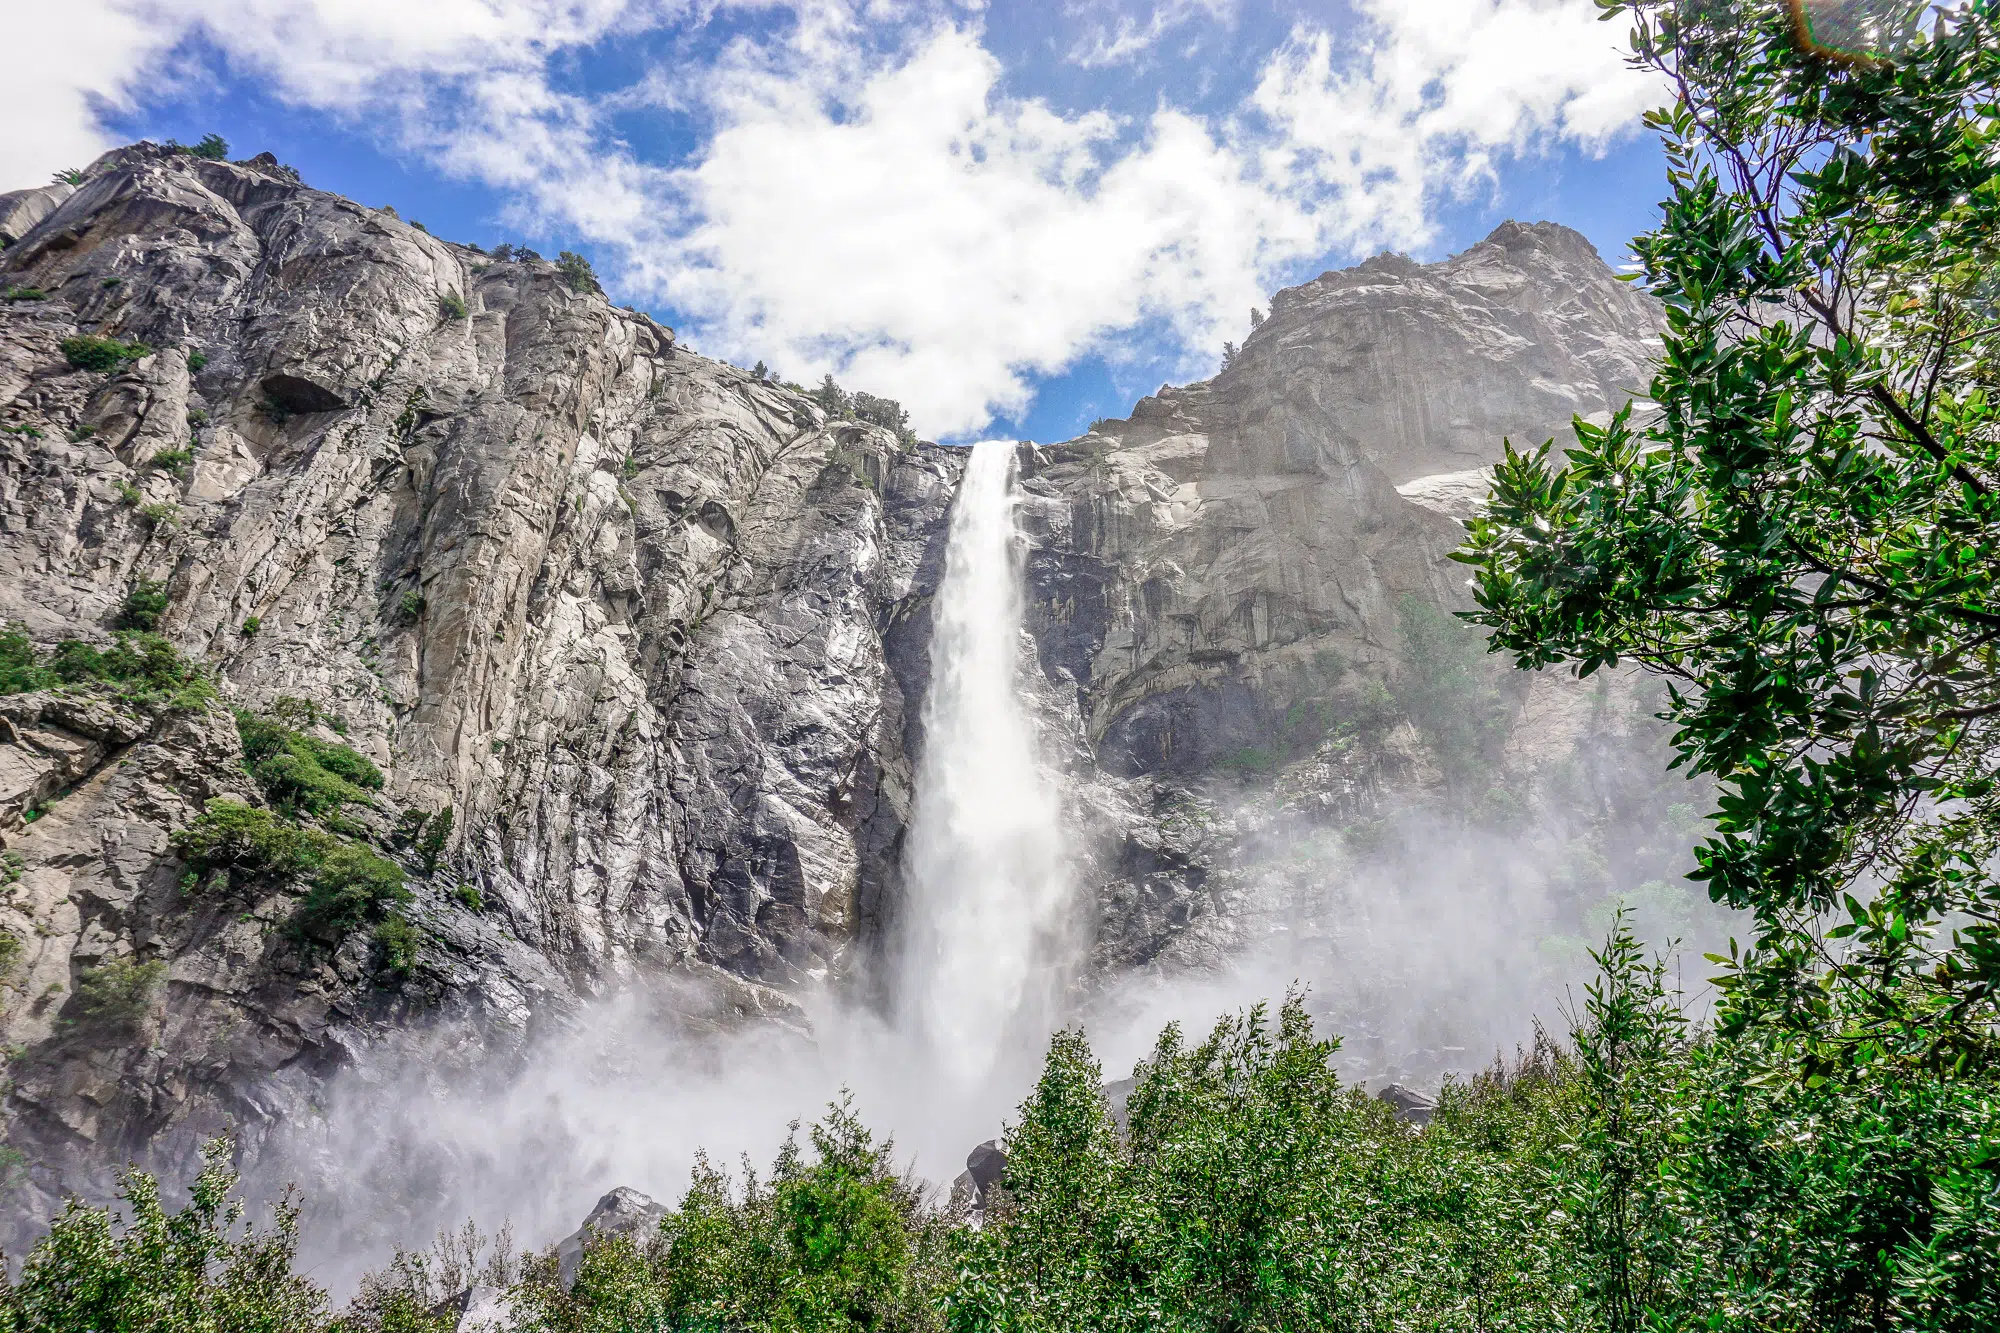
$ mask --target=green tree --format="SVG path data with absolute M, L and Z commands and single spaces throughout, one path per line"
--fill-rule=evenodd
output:
M 69 1201 L 47 1235 L 29 1254 L 17 1284 L 0 1289 L 0 1323 L 24 1333 L 317 1333 L 325 1324 L 326 1296 L 290 1269 L 296 1251 L 298 1210 L 289 1198 L 279 1202 L 271 1229 L 261 1233 L 241 1223 L 243 1208 L 232 1196 L 238 1178 L 229 1167 L 231 1144 L 220 1138 L 203 1149 L 204 1167 L 191 1188 L 188 1206 L 171 1215 L 164 1210 L 155 1178 L 135 1169 L 124 1176 L 119 1193 L 130 1215 Z
M 1645 286 L 1663 302 L 1668 326 L 1649 415 L 1623 410 L 1604 428 L 1580 422 L 1566 459 L 1508 448 L 1463 558 L 1477 565 L 1478 621 L 1525 667 L 1571 662 L 1584 674 L 1629 660 L 1668 677 L 1678 763 L 1719 781 L 1718 810 L 1694 872 L 1717 901 L 1757 912 L 1758 937 L 1725 976 L 1724 1031 L 1758 1030 L 1795 1048 L 1805 1077 L 1890 1055 L 1939 1068 L 1992 1060 L 2000 969 L 2000 655 L 2000 404 L 1995 399 L 2000 198 L 1995 87 L 2000 55 L 1991 18 L 1963 9 L 1918 34 L 1893 60 L 1831 61 L 1799 45 L 1785 8 L 1748 0 L 1598 0 L 1607 15 L 1631 18 L 1637 61 L 1667 78 L 1676 104 L 1650 118 L 1667 143 L 1670 194 L 1659 227 L 1634 243 Z M 1822 932 L 1827 912 L 1848 920 Z

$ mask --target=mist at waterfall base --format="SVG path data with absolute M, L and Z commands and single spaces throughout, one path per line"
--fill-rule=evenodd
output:
M 1033 645 L 1025 634 L 1013 445 L 974 446 L 953 512 L 943 581 L 933 609 L 932 672 L 901 914 L 886 1009 L 868 1008 L 833 990 L 800 997 L 805 1023 L 731 1022 L 697 981 L 663 983 L 601 1003 L 535 1039 L 503 1068 L 471 1067 L 458 1051 L 410 1059 L 401 1078 L 337 1080 L 316 1125 L 302 1128 L 252 1183 L 268 1193 L 279 1165 L 307 1194 L 304 1251 L 318 1280 L 342 1292 L 399 1246 L 416 1247 L 468 1217 L 538 1249 L 573 1231 L 599 1196 L 620 1184 L 675 1203 L 696 1160 L 766 1167 L 794 1121 L 813 1119 L 842 1094 L 916 1173 L 945 1188 L 975 1144 L 998 1135 L 1039 1074 L 1048 1034 L 1067 1021 L 1085 1024 L 1110 1080 L 1126 1075 L 1170 1020 L 1198 1038 L 1217 1017 L 1304 987 L 1325 1030 L 1344 1036 L 1343 1070 L 1353 1082 L 1434 1084 L 1447 1071 L 1470 1072 L 1532 1037 L 1536 1021 L 1561 1029 L 1564 994 L 1590 972 L 1579 932 L 1603 927 L 1550 864 L 1573 839 L 1534 822 L 1485 832 L 1444 810 L 1404 810 L 1365 853 L 1333 822 L 1247 794 L 1218 796 L 1238 828 L 1228 933 L 1205 957 L 1087 984 L 1088 922 L 1073 873 L 1082 835 L 1024 698 Z M 1706 947 L 1720 921 L 1675 889 L 1639 908 L 1642 931 Z M 1658 774 L 1665 760 L 1659 733 L 1640 731 L 1613 764 Z

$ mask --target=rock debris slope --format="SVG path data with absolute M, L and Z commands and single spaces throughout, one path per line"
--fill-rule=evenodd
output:
M 47 691 L 0 698 L 0 831 L 17 876 L 0 905 L 0 923 L 21 946 L 7 976 L 6 1040 L 17 1045 L 8 1139 L 29 1158 L 38 1204 L 130 1157 L 179 1167 L 200 1138 L 235 1123 L 249 1151 L 269 1126 L 307 1114 L 318 1079 L 418 1031 L 459 1030 L 469 1052 L 499 1046 L 592 993 L 663 969 L 717 979 L 732 1011 L 783 1014 L 786 989 L 840 971 L 892 892 L 911 769 L 905 741 L 957 456 L 824 416 L 803 397 L 677 347 L 672 333 L 536 260 L 500 262 L 382 212 L 303 186 L 275 161 L 207 162 L 141 144 L 94 163 L 80 187 L 0 212 L 39 217 L 0 257 L 0 613 L 45 647 L 68 637 L 104 644 L 130 592 L 156 582 L 169 596 L 159 632 L 216 673 L 226 705 L 330 718 L 387 779 L 376 809 L 357 816 L 377 838 L 405 812 L 455 811 L 454 841 L 429 879 L 407 857 L 422 945 L 410 975 L 389 975 L 364 933 L 327 954 L 286 931 L 298 891 L 280 885 L 258 901 L 190 903 L 167 839 L 216 795 L 258 802 L 224 703 L 183 710 Z M 77 984 L 111 965 L 165 964 L 145 1010 L 116 1031 L 82 1013 Z M 75 367 L 63 343 L 84 334 L 151 348 L 107 371 Z
M 327 1076 L 420 1046 L 445 1067 L 469 1072 L 594 995 L 655 977 L 707 978 L 719 1021 L 789 1014 L 802 987 L 856 979 L 893 922 L 935 587 L 960 456 L 826 416 L 806 397 L 677 347 L 672 333 L 538 258 L 493 257 L 301 183 L 271 158 L 223 164 L 140 144 L 93 163 L 81 183 L 0 197 L 0 614 L 47 650 L 64 638 L 106 644 L 134 592 L 165 591 L 159 633 L 216 675 L 216 701 L 49 688 L 0 696 L 0 838 L 5 844 L 5 1040 L 15 1045 L 7 1136 L 26 1168 L 13 1215 L 24 1229 L 66 1188 L 104 1192 L 110 1166 L 132 1157 L 178 1172 L 204 1137 L 231 1125 L 249 1154 L 279 1125 L 310 1120 Z M 1571 231 L 1512 224 L 1442 265 L 1385 256 L 1286 291 L 1217 379 L 1159 393 L 1073 442 L 1022 451 L 1037 708 L 1072 783 L 1097 967 L 1214 961 L 1234 940 L 1228 868 L 1239 835 L 1210 794 L 1217 778 L 1303 783 L 1323 807 L 1359 810 L 1423 771 L 1409 738 L 1378 728 L 1363 747 L 1336 744 L 1403 668 L 1398 606 L 1455 602 L 1458 475 L 1492 459 L 1502 435 L 1535 441 L 1622 402 L 1645 381 L 1657 316 Z M 334 942 L 298 936 L 299 887 L 267 881 L 226 900 L 191 892 L 169 838 L 217 797 L 258 805 L 231 708 L 302 716 L 318 741 L 353 745 L 385 779 L 350 831 L 403 861 L 419 944 L 407 968 L 391 967 L 364 931 Z M 453 836 L 432 864 L 389 835 L 398 822 L 451 808 Z M 118 339 L 110 366 L 77 365 L 66 339 Z M 104 978 L 125 977 L 130 1004 L 107 1018 Z

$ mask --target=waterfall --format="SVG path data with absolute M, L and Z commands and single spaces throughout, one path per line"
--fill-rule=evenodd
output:
M 944 576 L 934 603 L 930 686 L 924 710 L 924 739 L 907 860 L 898 992 L 899 1027 L 921 1038 L 940 1067 L 964 1084 L 988 1074 L 1009 1045 L 1040 1051 L 1060 988 L 1060 941 L 1069 893 L 1057 791 L 1038 754 L 1037 735 L 1020 687 L 1019 664 L 1024 653 L 1022 544 L 1017 526 L 1015 445 L 991 440 L 973 446 L 952 512 Z

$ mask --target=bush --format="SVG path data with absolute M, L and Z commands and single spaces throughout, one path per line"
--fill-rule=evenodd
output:
M 151 526 L 172 530 L 179 526 L 181 515 L 178 505 L 168 502 L 157 502 L 139 506 L 138 512 Z
M 195 458 L 191 448 L 175 448 L 155 452 L 147 461 L 147 466 L 159 468 L 170 473 L 178 478 L 183 477 Z
M 126 362 L 139 359 L 152 354 L 153 348 L 141 342 L 122 342 L 116 339 L 87 335 L 80 335 L 64 339 L 60 345 L 62 353 L 73 368 L 97 372 L 110 372 L 122 368 Z
M 335 814 L 347 803 L 367 803 L 385 782 L 378 767 L 348 746 L 319 740 L 274 720 L 241 710 L 236 716 L 247 768 L 274 804 L 292 812 L 324 817 Z
M 163 582 L 143 578 L 136 581 L 127 594 L 116 622 L 116 627 L 125 630 L 152 631 L 157 629 L 160 619 L 169 606 L 170 600 Z
M 8 302 L 38 301 L 47 299 L 46 294 L 42 289 L 31 287 L 13 287 L 6 290 L 3 299 Z
M 117 959 L 94 968 L 86 968 L 79 974 L 75 1000 L 78 1014 L 83 1021 L 105 1025 L 129 1025 L 142 1019 L 150 1009 L 153 997 L 167 973 L 166 963 L 158 960 L 142 963 L 129 959 Z
M 58 644 L 46 666 L 66 685 L 98 683 L 121 687 L 119 693 L 132 702 L 146 704 L 162 702 L 172 709 L 195 708 L 214 698 L 214 686 L 202 669 L 183 658 L 171 644 L 156 634 L 128 631 L 117 633 L 110 649 L 100 650 L 85 642 L 70 640 Z
M 0 624 L 0 695 L 20 693 L 51 688 L 60 683 L 60 677 L 40 662 L 32 641 L 23 627 L 17 624 Z
M 439 299 L 440 313 L 446 321 L 461 321 L 468 317 L 468 308 L 466 302 L 456 293 L 446 292 Z
M 405 886 L 400 866 L 354 843 L 334 842 L 312 875 L 311 884 L 300 913 L 300 925 L 308 934 L 343 937 L 390 907 L 409 901 L 411 896 Z
M 580 254 L 566 250 L 559 253 L 557 265 L 560 276 L 571 291 L 580 294 L 602 292 L 589 260 Z
M 405 977 L 414 971 L 423 937 L 422 930 L 400 913 L 391 912 L 378 922 L 373 931 L 373 940 L 381 951 L 384 970 Z
M 117 1329 L 138 1333 L 177 1333 L 181 1330 L 238 1333 L 322 1333 L 326 1325 L 326 1296 L 291 1270 L 296 1251 L 298 1210 L 288 1196 L 277 1203 L 272 1230 L 260 1235 L 246 1223 L 238 1230 L 244 1207 L 231 1197 L 238 1179 L 228 1167 L 232 1145 L 219 1138 L 203 1149 L 203 1166 L 184 1209 L 171 1216 L 163 1209 L 155 1177 L 133 1169 L 123 1176 L 119 1191 L 127 1216 L 71 1198 L 44 1237 L 29 1254 L 15 1285 L 0 1285 L 0 1324 L 23 1333 L 93 1333 Z
M 1404 652 L 1402 669 L 1392 689 L 1396 701 L 1409 716 L 1444 771 L 1447 781 L 1460 788 L 1479 782 L 1505 740 L 1511 719 L 1487 654 L 1485 634 L 1432 603 L 1407 595 L 1398 606 Z
M 306 877 L 319 871 L 338 842 L 329 835 L 293 824 L 269 811 L 224 798 L 209 799 L 203 813 L 191 825 L 170 835 L 169 843 L 175 853 L 198 872 L 226 871 L 247 879 L 288 880 Z
M 895 1173 L 891 1144 L 876 1142 L 843 1101 L 810 1131 L 811 1159 L 791 1140 L 781 1149 L 767 1185 L 751 1176 L 739 1192 L 703 1159 L 685 1196 L 652 1238 L 597 1237 L 587 1242 L 573 1284 L 565 1291 L 552 1254 L 532 1262 L 515 1295 L 529 1327 L 570 1330 L 601 1329 L 938 1330 L 942 1291 L 948 1279 L 946 1231 L 939 1218 L 925 1208 L 921 1191 Z
M 244 638 L 255 638 L 261 630 L 261 618 L 256 616 L 245 617 L 239 629 Z
M 200 351 L 193 351 L 187 354 L 187 366 L 190 373 L 198 373 L 205 368 L 210 359 L 207 354 Z
M 172 150 L 204 160 L 223 161 L 228 159 L 229 146 L 226 140 L 216 133 L 208 133 L 193 146 L 184 146 L 170 140 L 167 146 Z
M 400 613 L 406 621 L 414 622 L 420 618 L 426 606 L 425 600 L 420 591 L 410 589 L 402 594 L 399 604 Z

